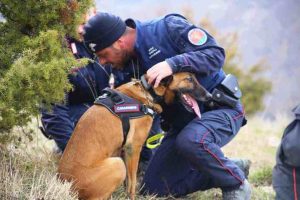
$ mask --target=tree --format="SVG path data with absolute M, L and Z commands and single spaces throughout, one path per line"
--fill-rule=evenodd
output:
M 243 94 L 242 100 L 245 107 L 246 114 L 250 115 L 262 110 L 263 108 L 263 101 L 264 97 L 271 89 L 271 82 L 261 76 L 264 70 L 268 68 L 267 64 L 262 59 L 255 64 L 247 68 L 241 66 L 241 56 L 239 52 L 238 45 L 238 37 L 237 33 L 221 34 L 214 28 L 209 20 L 204 19 L 200 22 L 200 26 L 203 27 L 211 33 L 224 48 L 226 52 L 226 58 L 224 68 L 226 73 L 231 73 L 238 77 L 240 86 Z
M 63 100 L 65 91 L 71 89 L 67 76 L 69 71 L 72 66 L 82 66 L 86 61 L 77 61 L 70 52 L 64 39 L 66 35 L 77 37 L 76 32 L 78 25 L 82 23 L 84 14 L 93 4 L 93 0 L 42 0 L 38 1 L 34 0 L 27 0 L 22 2 L 7 0 L 0 0 L 0 13 L 4 16 L 4 21 L 0 22 L 0 133 L 6 132 L 16 125 L 20 126 L 25 125 L 30 121 L 32 116 L 38 114 L 41 105 L 48 106 L 54 102 L 60 102 Z

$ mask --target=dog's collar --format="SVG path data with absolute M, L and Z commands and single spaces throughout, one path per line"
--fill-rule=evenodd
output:
M 156 103 L 161 104 L 164 100 L 163 96 L 161 96 L 157 95 L 153 89 L 153 87 L 149 84 L 148 83 L 145 77 L 145 76 L 144 74 L 141 78 L 141 83 L 144 89 L 149 92 L 153 99 L 153 102 Z

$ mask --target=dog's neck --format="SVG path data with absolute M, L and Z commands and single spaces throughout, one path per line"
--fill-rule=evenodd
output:
M 137 100 L 138 101 L 156 111 L 154 112 L 161 113 L 162 111 L 162 106 L 157 103 L 155 103 L 153 98 L 149 93 L 148 91 L 144 89 L 144 88 L 139 80 L 134 80 L 117 88 L 117 90 L 126 95 Z

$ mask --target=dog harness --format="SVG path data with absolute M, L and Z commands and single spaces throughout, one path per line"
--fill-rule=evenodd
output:
M 127 135 L 130 128 L 130 124 L 128 120 L 142 117 L 146 115 L 150 115 L 153 119 L 155 112 L 151 108 L 128 96 L 117 91 L 113 89 L 108 88 L 104 88 L 106 89 L 102 90 L 102 95 L 97 98 L 94 103 L 94 104 L 99 105 L 101 105 L 105 107 L 113 114 L 121 119 L 122 123 L 123 135 L 124 139 L 122 145 L 123 146 L 126 142 Z

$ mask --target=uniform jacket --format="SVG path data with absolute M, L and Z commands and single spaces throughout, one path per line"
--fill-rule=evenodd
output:
M 224 49 L 219 46 L 211 35 L 203 29 L 195 26 L 187 21 L 183 16 L 176 14 L 171 14 L 164 17 L 155 19 L 150 21 L 142 22 L 131 19 L 126 19 L 126 25 L 136 29 L 137 36 L 134 48 L 137 55 L 137 60 L 135 61 L 140 70 L 140 74 L 144 74 L 150 68 L 154 65 L 160 62 L 165 61 L 171 66 L 173 73 L 184 71 L 193 72 L 200 83 L 210 92 L 225 78 L 225 74 L 222 68 L 224 63 L 225 56 Z M 179 123 L 181 127 L 196 116 L 192 113 L 187 113 L 181 104 L 175 104 L 170 107 L 165 107 L 164 110 L 169 110 L 162 117 L 166 120 L 175 125 Z M 125 74 L 132 75 L 132 67 L 124 68 Z M 186 113 L 180 115 L 180 119 L 173 113 Z M 204 107 L 199 104 L 202 112 L 204 111 Z
M 276 159 L 276 164 L 273 170 L 273 186 L 276 192 L 276 199 L 281 199 L 290 200 L 300 198 L 300 104 L 293 111 L 295 117 L 293 121 L 288 125 L 283 134 L 281 143 L 278 149 Z

